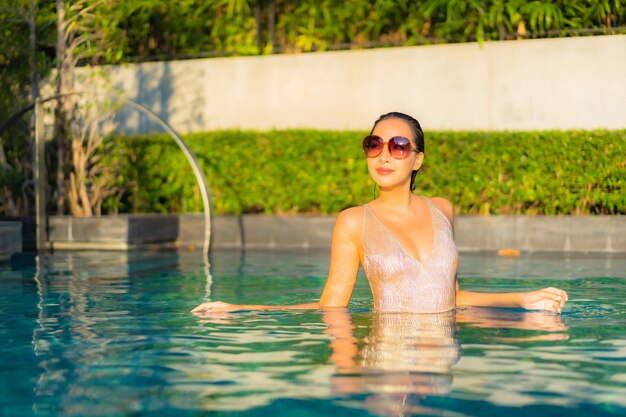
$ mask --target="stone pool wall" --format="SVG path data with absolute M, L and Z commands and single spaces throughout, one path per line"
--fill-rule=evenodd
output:
M 0 261 L 4 261 L 10 258 L 13 254 L 22 252 L 22 223 L 18 221 L 0 221 Z
M 626 216 L 458 216 L 455 220 L 455 234 L 458 247 L 462 251 L 494 251 L 507 248 L 530 252 L 579 252 L 626 253 Z M 214 219 L 212 244 L 214 248 L 329 248 L 335 220 L 335 216 L 278 216 L 244 215 L 242 216 L 219 216 Z M 186 215 L 180 217 L 179 230 L 179 241 L 181 245 L 202 245 L 203 218 L 199 215 Z
M 462 251 L 496 251 L 502 249 L 514 249 L 527 252 L 626 253 L 626 216 L 458 216 L 455 220 L 455 234 L 458 247 Z M 56 249 L 84 249 L 123 250 L 147 248 L 163 249 L 184 248 L 198 250 L 203 247 L 204 231 L 204 218 L 203 214 L 167 215 L 135 214 L 86 219 L 66 216 L 50 216 L 48 224 L 50 246 Z M 212 247 L 218 249 L 329 249 L 335 220 L 335 216 L 283 216 L 243 215 L 239 216 L 218 216 L 214 218 L 212 229 Z M 4 245 L 0 253 L 13 253 L 34 248 L 34 229 L 31 218 L 22 221 L 0 222 L 0 245 Z

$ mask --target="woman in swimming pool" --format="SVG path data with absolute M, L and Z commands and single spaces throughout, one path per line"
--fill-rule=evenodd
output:
M 303 309 L 347 307 L 356 281 L 359 263 L 363 266 L 372 290 L 375 310 L 382 312 L 401 312 L 430 313 L 446 311 L 460 306 L 511 307 L 560 312 L 568 296 L 563 290 L 551 287 L 529 292 L 509 293 L 481 293 L 460 290 L 456 277 L 458 255 L 453 236 L 453 205 L 442 197 L 429 198 L 413 194 L 415 177 L 424 160 L 424 136 L 419 122 L 406 114 L 393 112 L 381 116 L 374 124 L 372 131 L 362 142 L 367 161 L 369 174 L 380 188 L 380 196 L 366 205 L 346 209 L 338 215 L 332 236 L 330 270 L 319 302 L 286 306 L 252 305 L 237 305 L 219 301 L 203 303 L 191 311 L 197 313 L 216 311 Z

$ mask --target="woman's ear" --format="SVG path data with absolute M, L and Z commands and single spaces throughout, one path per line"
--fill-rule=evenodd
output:
M 416 159 L 414 164 L 413 171 L 420 170 L 418 169 L 422 166 L 424 159 L 424 154 L 423 152 L 419 152 Z

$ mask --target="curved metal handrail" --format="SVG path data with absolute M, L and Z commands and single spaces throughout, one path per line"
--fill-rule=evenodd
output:
M 203 202 L 205 225 L 205 233 L 203 245 L 203 251 L 206 256 L 210 249 L 212 218 L 210 191 L 204 174 L 194 154 L 184 140 L 172 127 L 153 111 L 133 100 L 122 96 L 110 96 L 115 100 L 120 100 L 124 103 L 148 116 L 166 131 L 174 140 L 177 145 L 182 151 L 191 166 L 198 183 Z M 75 91 L 70 93 L 59 94 L 36 100 L 15 113 L 0 125 L 0 135 L 28 112 L 35 109 L 36 123 L 36 137 L 37 147 L 35 168 L 36 172 L 36 180 L 43 179 L 43 142 L 42 138 L 43 132 L 43 110 L 41 106 L 47 102 L 71 95 L 81 95 L 89 93 L 84 91 Z M 38 227 L 37 250 L 43 250 L 39 235 L 40 231 L 39 225 L 43 224 L 45 201 L 38 201 L 36 205 Z M 37 199 L 41 200 L 41 190 L 35 193 Z M 34 181 L 39 184 L 41 189 L 41 181 Z

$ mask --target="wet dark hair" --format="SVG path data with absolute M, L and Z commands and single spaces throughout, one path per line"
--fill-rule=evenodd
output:
M 424 153 L 425 151 L 424 138 L 424 134 L 420 124 L 416 119 L 406 114 L 399 112 L 390 112 L 380 116 L 374 123 L 370 133 L 371 134 L 377 125 L 382 121 L 390 119 L 398 119 L 406 122 L 409 126 L 412 132 L 416 147 L 418 151 Z M 419 170 L 420 169 L 412 171 L 410 186 L 412 192 L 415 188 L 415 178 Z

